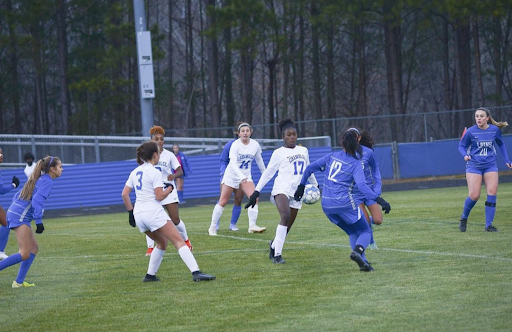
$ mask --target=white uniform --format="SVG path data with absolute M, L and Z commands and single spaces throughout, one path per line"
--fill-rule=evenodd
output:
M 34 161 L 31 166 L 27 166 L 29 165 L 27 164 L 24 170 L 25 175 L 26 173 L 27 178 L 31 178 L 30 177 L 33 172 L 35 168 L 36 164 Z
M 302 177 L 303 172 L 310 163 L 309 158 L 309 153 L 307 148 L 302 146 L 295 146 L 293 149 L 282 146 L 274 151 L 269 162 L 266 170 L 262 175 L 255 189 L 260 192 L 263 188 L 272 178 L 277 171 L 278 174 L 275 180 L 271 194 L 271 200 L 274 204 L 273 196 L 280 194 L 288 196 L 290 203 L 290 207 L 301 209 L 301 201 L 295 201 L 293 197 Z M 308 180 L 312 185 L 318 185 L 316 178 L 313 173 Z
M 248 181 L 252 181 L 251 169 L 252 161 L 255 160 L 262 174 L 265 170 L 265 166 L 261 154 L 262 152 L 260 144 L 254 140 L 250 139 L 249 143 L 246 145 L 242 143 L 241 139 L 237 139 L 233 143 L 229 152 L 229 157 L 230 161 L 227 167 L 222 180 L 221 183 L 225 184 L 233 188 L 238 189 L 240 183 L 243 179 L 247 179 Z
M 135 189 L 136 201 L 134 208 L 134 216 L 140 232 L 145 232 L 148 230 L 155 231 L 160 228 L 163 227 L 169 218 L 162 207 L 160 202 L 156 198 L 154 192 L 155 188 L 162 187 L 163 189 L 162 175 L 151 163 L 144 163 L 132 171 L 125 185 Z
M 173 203 L 179 203 L 179 200 L 176 188 L 175 181 L 173 180 L 171 181 L 167 180 L 168 175 L 173 174 L 173 169 L 176 169 L 181 166 L 179 162 L 174 154 L 168 150 L 164 148 L 160 156 L 159 163 L 154 167 L 161 171 L 162 179 L 163 182 L 172 184 L 174 188 L 172 192 L 163 200 L 161 201 L 161 205 L 165 205 Z

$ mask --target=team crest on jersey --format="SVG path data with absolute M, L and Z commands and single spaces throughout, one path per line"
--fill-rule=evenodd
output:
M 304 155 L 300 154 L 295 154 L 297 155 L 289 156 L 288 157 L 288 161 L 291 163 L 296 160 L 299 159 L 306 159 L 306 157 Z

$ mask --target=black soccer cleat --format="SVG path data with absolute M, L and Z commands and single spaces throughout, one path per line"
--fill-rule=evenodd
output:
M 280 255 L 273 257 L 273 263 L 276 264 L 285 264 L 285 260 L 283 259 L 281 255 Z
M 488 232 L 498 232 L 498 229 L 492 226 L 492 225 L 490 226 L 485 228 L 485 231 Z
M 147 274 L 146 275 L 143 279 L 143 282 L 153 282 L 160 281 L 160 279 L 155 276 L 157 275 L 153 275 Z
M 350 256 L 351 259 L 357 263 L 360 269 L 360 271 L 367 272 L 373 271 L 374 270 L 368 262 L 366 262 L 360 254 L 354 251 L 353 251 Z
M 206 281 L 215 280 L 216 278 L 215 276 L 203 273 L 199 270 L 192 273 L 192 277 L 193 281 L 197 282 L 202 281 Z
M 273 241 L 270 241 L 269 244 L 269 259 L 274 259 L 275 253 L 275 249 L 272 248 L 272 245 Z
M 465 232 L 467 227 L 467 218 L 461 218 L 459 224 L 459 229 L 461 232 Z

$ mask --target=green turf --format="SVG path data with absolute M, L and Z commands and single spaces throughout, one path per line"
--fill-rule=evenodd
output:
M 319 204 L 303 207 L 284 247 L 285 265 L 273 265 L 267 255 L 268 241 L 274 238 L 278 218 L 277 208 L 268 202 L 261 203 L 258 224 L 269 229 L 263 234 L 247 234 L 247 215 L 244 210 L 239 222 L 240 232 L 228 232 L 231 204 L 226 207 L 218 237 L 207 236 L 213 206 L 181 207 L 181 216 L 187 226 L 196 258 L 202 270 L 217 276 L 217 281 L 195 283 L 174 249 L 170 246 L 158 274 L 160 283 L 141 283 L 147 268 L 144 236 L 128 225 L 127 213 L 45 220 L 45 233 L 37 236 L 40 251 L 26 279 L 36 284 L 34 288 L 12 289 L 11 284 L 17 274 L 18 265 L 0 272 L 0 331 L 437 331 L 510 331 L 512 308 L 512 184 L 501 184 L 499 190 L 495 225 L 500 233 L 484 233 L 484 211 L 485 191 L 470 215 L 467 233 L 458 231 L 458 221 L 467 192 L 465 187 L 385 193 L 384 197 L 392 206 L 392 211 L 376 229 L 375 238 L 380 249 L 366 252 L 376 271 L 363 274 L 349 258 L 348 237 L 326 219 Z M 18 250 L 12 233 L 6 252 L 11 253 Z

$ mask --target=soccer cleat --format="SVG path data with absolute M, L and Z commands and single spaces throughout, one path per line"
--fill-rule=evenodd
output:
M 5 259 L 9 256 L 5 254 L 5 252 L 0 252 L 0 260 L 1 260 Z
M 217 236 L 217 231 L 214 227 L 210 227 L 208 231 L 209 235 L 212 236 Z
M 262 232 L 266 231 L 266 227 L 260 227 L 255 224 L 253 225 L 251 225 L 248 230 L 248 233 L 252 234 L 253 233 L 264 233 Z
M 13 281 L 12 286 L 12 288 L 16 288 L 29 287 L 34 287 L 35 285 L 36 284 L 31 284 L 25 281 L 22 283 L 21 284 L 16 282 L 17 281 Z
M 373 269 L 369 263 L 364 260 L 362 256 L 358 253 L 354 251 L 353 251 L 350 256 L 351 259 L 357 263 L 360 269 L 360 271 L 369 272 L 369 271 L 373 271 Z
M 461 232 L 465 232 L 467 227 L 467 218 L 461 218 L 459 224 L 459 229 Z
M 285 260 L 283 259 L 281 255 L 279 255 L 274 257 L 273 258 L 273 264 L 285 264 Z
M 498 232 L 498 229 L 492 226 L 492 225 L 485 228 L 486 233 L 487 232 Z
M 145 256 L 151 256 L 152 252 L 154 248 L 152 247 L 148 247 L 147 251 L 146 252 Z
M 275 254 L 275 250 L 276 249 L 272 248 L 272 245 L 273 241 L 271 240 L 269 243 L 269 259 L 274 259 Z
M 236 225 L 230 225 L 229 230 L 232 231 L 239 231 L 239 228 L 236 227 Z
M 203 273 L 199 270 L 192 273 L 192 277 L 193 281 L 197 282 L 202 281 L 206 281 L 215 280 L 216 278 L 215 276 Z
M 376 243 L 374 242 L 375 243 L 370 243 L 368 247 L 370 249 L 376 250 L 379 249 Z
M 191 252 L 193 249 L 193 248 L 191 244 L 189 239 L 185 240 L 187 241 L 184 241 L 189 248 Z
M 147 274 L 146 275 L 143 279 L 142 281 L 145 282 L 156 282 L 161 280 L 155 276 L 157 275 L 153 275 Z

